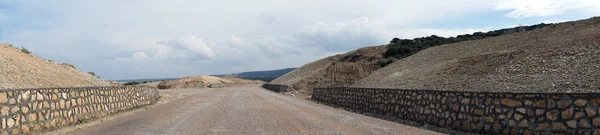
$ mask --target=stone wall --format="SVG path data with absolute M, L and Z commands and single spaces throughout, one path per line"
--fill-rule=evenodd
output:
M 1 125 L 0 134 L 15 134 L 30 133 L 33 131 L 37 131 L 53 129 L 60 126 L 81 123 L 82 121 L 101 117 L 137 107 L 150 104 L 157 100 L 159 97 L 158 91 L 154 88 L 146 86 L 115 86 L 113 87 L 92 87 L 70 88 L 51 88 L 29 89 L 7 90 L 0 90 L 0 127 Z
M 269 90 L 276 92 L 288 92 L 293 90 L 293 88 L 289 86 L 285 85 L 275 84 L 263 84 L 262 87 Z
M 313 91 L 312 99 L 318 101 L 359 111 L 378 114 L 437 126 L 451 129 L 475 133 L 494 134 L 600 134 L 600 114 L 599 110 L 600 100 L 600 93 L 503 93 L 469 92 L 423 90 L 378 89 L 365 88 L 318 88 Z

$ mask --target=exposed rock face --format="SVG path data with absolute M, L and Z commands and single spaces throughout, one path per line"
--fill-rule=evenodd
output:
M 347 86 L 352 84 L 362 78 L 367 76 L 372 72 L 380 68 L 377 64 L 378 60 L 383 57 L 382 53 L 388 48 L 384 45 L 379 46 L 374 46 L 362 48 L 343 54 L 332 56 L 309 63 L 268 83 L 270 84 L 281 85 L 287 85 L 304 94 L 308 94 L 312 93 L 312 88 L 338 86 Z M 286 90 L 274 90 L 277 91 L 288 91 Z
M 32 88 L 64 87 L 76 87 L 99 86 L 110 86 L 109 83 L 86 72 L 81 71 L 77 69 L 72 65 L 63 63 L 64 64 L 58 64 L 50 60 L 45 60 L 29 54 L 24 53 L 20 50 L 12 46 L 12 45 L 0 43 L 0 89 Z
M 572 92 L 595 91 L 600 90 L 600 34 L 600 17 L 584 20 L 557 24 L 535 30 L 479 40 L 463 42 L 432 47 L 419 52 L 411 56 L 397 61 L 381 69 L 362 79 L 352 86 L 358 87 L 417 89 L 428 89 L 474 91 L 504 91 L 527 92 Z
M 198 76 L 194 77 L 185 77 L 180 79 L 168 81 L 166 81 L 159 83 L 157 87 L 160 89 L 167 89 L 188 88 L 206 88 L 210 86 L 211 84 L 224 83 L 263 83 L 265 82 L 254 80 L 249 80 L 238 78 L 229 77 L 221 78 L 213 76 Z

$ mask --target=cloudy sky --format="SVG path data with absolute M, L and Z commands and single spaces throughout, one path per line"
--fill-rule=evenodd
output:
M 57 61 L 70 63 L 85 71 L 92 71 L 106 79 L 126 79 L 175 77 L 297 67 L 313 60 L 367 46 L 384 44 L 394 37 L 405 38 L 412 38 L 430 35 L 448 36 L 546 22 L 557 22 L 584 19 L 600 15 L 600 1 L 596 0 L 455 0 L 451 1 L 429 0 L 299 0 L 110 0 L 0 0 L 0 42 L 9 43 L 27 48 L 39 56 Z

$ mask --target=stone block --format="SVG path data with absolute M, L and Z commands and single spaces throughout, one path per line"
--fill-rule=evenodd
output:
M 572 108 L 568 108 L 570 109 L 567 109 L 561 112 L 562 119 L 568 119 L 572 118 L 574 113 L 574 109 Z
M 564 124 L 557 122 L 553 123 L 552 123 L 551 127 L 551 131 L 556 132 L 562 132 L 566 131 L 567 128 Z
M 570 120 L 565 123 L 567 123 L 567 127 L 568 126 L 571 128 L 577 128 L 577 121 L 575 120 Z
M 569 99 L 565 99 L 558 101 L 558 102 L 557 104 L 559 108 L 565 108 L 571 105 L 573 101 Z
M 519 101 L 510 99 L 502 99 L 502 104 L 509 107 L 518 107 L 522 105 L 523 104 Z
M 560 114 L 559 110 L 555 109 L 554 110 L 548 111 L 546 114 L 546 118 L 550 120 L 557 120 L 559 116 L 559 112 Z
M 579 107 L 583 107 L 584 106 L 588 103 L 587 100 L 582 99 L 578 99 L 576 100 L 575 101 L 575 105 Z

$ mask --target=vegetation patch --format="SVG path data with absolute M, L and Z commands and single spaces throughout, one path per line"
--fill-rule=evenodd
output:
M 447 38 L 434 35 L 419 38 L 411 39 L 402 39 L 396 38 L 392 39 L 388 45 L 388 50 L 384 54 L 385 59 L 379 61 L 378 63 L 381 67 L 391 63 L 395 60 L 404 58 L 430 47 L 467 41 L 483 39 L 491 37 L 495 37 L 514 33 L 518 32 L 529 31 L 548 26 L 553 24 L 542 23 L 537 25 L 527 26 L 521 26 L 513 28 L 509 28 L 497 30 L 486 32 L 477 32 L 470 34 L 459 35 L 455 37 L 451 37 Z M 392 57 L 397 58 L 391 60 Z

